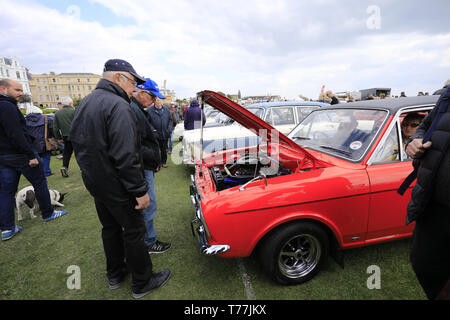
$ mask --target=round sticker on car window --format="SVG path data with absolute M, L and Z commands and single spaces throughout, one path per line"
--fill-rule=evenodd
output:
M 357 150 L 361 148 L 362 146 L 362 142 L 360 141 L 355 141 L 350 144 L 350 149 L 355 150 Z

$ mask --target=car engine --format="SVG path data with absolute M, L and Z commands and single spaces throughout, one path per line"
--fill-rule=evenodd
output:
M 214 166 L 210 168 L 211 173 L 216 186 L 216 191 L 220 191 L 244 184 L 259 176 L 269 178 L 288 174 L 292 173 L 289 169 L 285 169 L 280 162 L 269 156 L 265 155 L 245 154 L 245 155 L 237 159 L 232 163 L 228 163 L 218 166 Z

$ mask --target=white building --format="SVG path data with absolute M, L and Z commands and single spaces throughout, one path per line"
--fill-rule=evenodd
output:
M 29 76 L 26 68 L 20 65 L 16 57 L 8 58 L 0 56 L 0 78 L 4 79 L 4 78 L 13 80 L 17 81 L 22 84 L 24 94 L 31 96 L 31 92 L 29 82 Z M 32 101 L 24 103 L 19 104 L 20 108 L 25 108 L 29 105 L 32 105 Z

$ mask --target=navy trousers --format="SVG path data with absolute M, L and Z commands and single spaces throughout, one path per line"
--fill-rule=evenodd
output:
M 148 252 L 147 247 L 144 243 L 144 237 L 146 229 L 142 212 L 133 208 L 136 204 L 131 202 L 127 204 L 122 205 L 107 203 L 99 199 L 94 198 L 95 205 L 99 219 L 102 225 L 102 237 L 104 250 L 106 258 L 106 264 L 107 276 L 109 279 L 118 277 L 124 269 L 128 269 L 131 273 L 132 277 L 131 287 L 135 291 L 142 289 L 148 282 L 153 273 L 152 270 L 152 262 Z
M 44 175 L 43 165 L 40 159 L 39 165 L 35 167 L 26 166 L 19 168 L 10 167 L 0 163 L 0 228 L 2 231 L 14 229 L 15 223 L 15 217 L 14 213 L 15 203 L 15 195 L 17 191 L 21 175 L 23 175 L 31 184 L 34 187 L 35 195 L 41 211 L 42 218 L 47 218 L 51 216 L 53 212 L 48 187 L 47 180 Z

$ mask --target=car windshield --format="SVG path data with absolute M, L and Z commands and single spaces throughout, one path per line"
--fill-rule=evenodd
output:
M 385 120 L 388 114 L 385 110 L 349 109 L 341 108 L 339 109 L 323 109 L 314 111 L 289 133 L 288 137 L 295 141 L 299 145 L 330 154 L 353 161 L 361 161 Z
M 234 122 L 235 121 L 223 113 L 219 113 L 215 118 L 215 121 L 222 124 L 230 124 Z M 247 110 L 251 112 L 255 115 L 261 118 L 264 114 L 264 109 L 260 108 L 248 108 Z
M 248 110 L 260 118 L 262 118 L 264 115 L 264 109 L 262 108 L 257 108 L 254 107 L 246 109 Z

